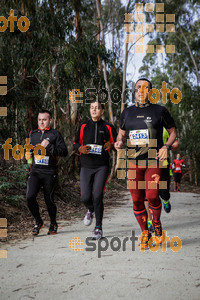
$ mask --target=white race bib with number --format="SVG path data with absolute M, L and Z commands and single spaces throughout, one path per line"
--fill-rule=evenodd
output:
M 91 144 L 86 145 L 91 147 L 91 149 L 89 153 L 92 154 L 96 154 L 101 155 L 102 153 L 102 146 L 101 145 Z
M 176 167 L 176 171 L 180 171 L 182 169 L 180 167 Z
M 149 136 L 148 129 L 142 129 L 140 130 L 135 130 L 129 131 L 129 137 L 131 144 L 131 145 L 146 146 L 144 145 L 149 144 Z
M 48 165 L 49 163 L 49 156 L 44 156 L 44 158 L 42 159 L 38 159 L 34 158 L 35 160 L 35 164 L 38 165 Z

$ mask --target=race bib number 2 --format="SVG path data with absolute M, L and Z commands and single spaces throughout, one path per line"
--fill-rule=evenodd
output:
M 96 154 L 101 155 L 102 153 L 102 146 L 100 145 L 93 144 L 89 144 L 87 145 L 91 147 L 91 149 L 89 153 L 92 154 Z
M 129 137 L 131 144 L 131 145 L 135 146 L 137 145 L 143 147 L 147 144 L 149 144 L 149 136 L 148 129 L 142 129 L 140 130 L 135 130 L 129 131 Z

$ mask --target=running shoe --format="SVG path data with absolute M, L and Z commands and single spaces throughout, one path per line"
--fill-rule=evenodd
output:
M 149 241 L 152 236 L 150 232 L 148 230 L 144 230 L 139 238 L 140 242 L 140 244 L 138 246 L 140 247 L 141 251 L 144 250 L 150 249 L 149 248 Z
M 58 226 L 58 224 L 56 223 L 52 224 L 51 222 L 48 233 L 46 234 L 50 235 L 57 234 Z
M 92 238 L 93 240 L 97 240 L 102 238 L 103 232 L 101 228 L 99 227 L 95 227 Z
M 92 213 L 89 209 L 85 216 L 84 221 L 84 225 L 87 226 L 91 225 L 92 224 L 93 216 L 93 211 Z
M 152 224 L 154 225 L 155 235 L 156 244 L 157 243 L 162 244 L 162 243 L 164 240 L 164 236 L 162 232 L 162 227 L 161 223 L 155 224 L 157 223 Z
M 31 233 L 33 235 L 38 235 L 40 230 L 43 226 L 43 222 L 41 219 L 41 222 L 36 224 L 33 229 Z
M 182 192 L 179 190 L 178 188 L 178 192 Z
M 153 226 L 152 221 L 148 221 L 148 231 L 151 233 L 155 232 L 154 231 L 154 230 Z
M 169 200 L 167 201 L 165 201 L 163 200 L 164 209 L 166 213 L 170 213 L 171 209 L 171 205 Z

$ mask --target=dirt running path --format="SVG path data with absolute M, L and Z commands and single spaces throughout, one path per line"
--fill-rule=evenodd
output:
M 132 211 L 132 205 L 131 200 L 121 207 L 108 214 L 104 220 L 104 234 L 109 245 L 107 251 L 86 251 L 86 237 L 90 235 L 93 227 L 85 227 L 80 220 L 69 226 L 63 222 L 59 229 L 59 234 L 52 236 L 46 236 L 47 227 L 43 228 L 39 236 L 34 239 L 30 238 L 24 241 L 17 242 L 15 245 L 1 246 L 1 249 L 7 249 L 8 259 L 0 259 L 0 300 L 15 299 L 36 299 L 40 300 L 61 299 L 82 299 L 86 300 L 95 299 L 174 299 L 200 299 L 200 195 L 189 193 L 171 193 L 172 210 L 170 214 L 166 214 L 163 209 L 162 216 L 163 229 L 167 229 L 167 235 L 171 238 L 177 235 L 182 241 L 182 249 L 176 253 L 171 250 L 169 241 L 166 252 L 162 252 L 161 247 L 156 253 L 149 250 L 142 253 L 138 247 L 138 241 L 135 242 L 135 251 L 132 250 L 132 243 L 129 238 L 133 229 L 137 237 L 141 234 Z M 127 236 L 126 251 L 112 251 L 110 242 L 115 235 L 122 241 Z M 74 237 L 80 237 L 83 241 L 83 246 L 76 246 L 77 249 L 83 247 L 83 251 L 73 251 L 69 246 L 69 242 Z M 99 242 L 95 242 L 96 247 L 104 247 L 106 240 Z M 115 241 L 113 247 L 119 246 L 119 241 Z

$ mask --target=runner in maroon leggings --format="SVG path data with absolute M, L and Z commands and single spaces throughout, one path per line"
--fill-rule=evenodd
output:
M 159 185 L 158 185 L 162 170 L 159 165 L 159 161 L 162 162 L 167 159 L 168 150 L 176 138 L 175 122 L 165 107 L 155 104 L 151 104 L 148 100 L 148 91 L 152 88 L 151 83 L 149 80 L 142 78 L 136 82 L 135 89 L 135 97 L 136 101 L 134 105 L 124 110 L 121 115 L 120 122 L 120 127 L 115 147 L 117 150 L 123 148 L 124 139 L 127 138 L 128 154 L 128 187 L 129 187 L 133 202 L 133 211 L 143 233 L 140 246 L 142 248 L 148 248 L 148 241 L 152 235 L 148 232 L 147 219 L 147 213 L 144 205 L 145 195 L 149 203 L 149 207 L 153 215 L 153 225 L 155 230 L 155 234 L 157 242 L 161 243 L 163 239 L 162 232 L 162 226 L 160 221 L 161 209 L 161 201 L 159 197 Z M 163 127 L 167 129 L 169 136 L 167 143 L 164 146 L 162 137 Z

